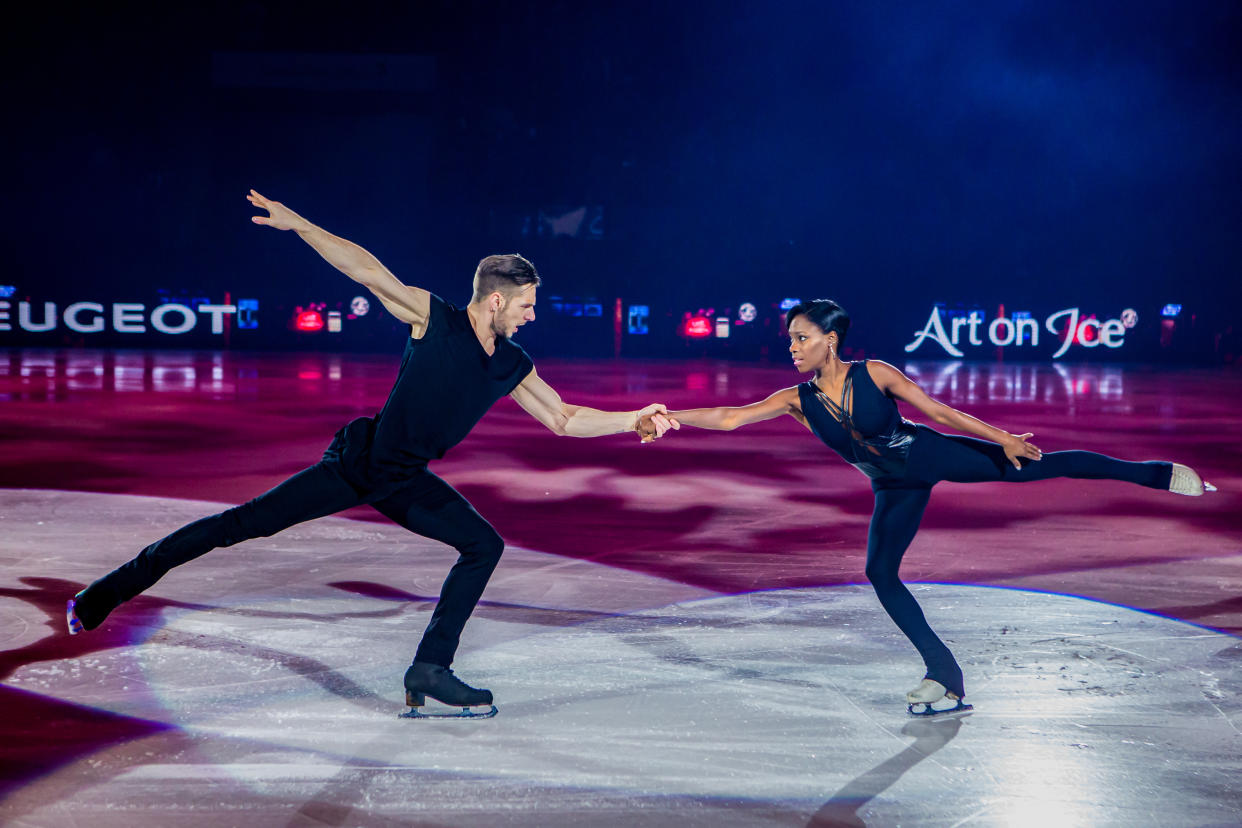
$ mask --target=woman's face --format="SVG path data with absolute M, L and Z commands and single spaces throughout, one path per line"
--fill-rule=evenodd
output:
M 789 349 L 795 366 L 800 372 L 823 371 L 830 359 L 830 344 L 834 350 L 837 338 L 835 333 L 826 334 L 804 315 L 799 315 L 792 320 L 789 327 L 790 344 Z

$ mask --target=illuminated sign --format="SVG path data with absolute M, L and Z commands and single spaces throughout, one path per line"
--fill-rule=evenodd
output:
M 237 327 L 240 329 L 257 329 L 259 326 L 257 316 L 258 315 L 259 303 L 257 299 L 239 299 L 237 302 L 238 313 L 237 318 Z
M 323 316 L 318 312 L 313 310 L 299 311 L 294 314 L 293 326 L 296 330 L 304 332 L 314 332 L 324 329 L 324 321 Z
M 1132 329 L 1137 325 L 1138 315 L 1136 311 L 1132 309 L 1127 309 L 1122 311 L 1120 318 L 1124 326 L 1128 329 Z
M 1019 332 L 1013 344 L 1017 345 L 1026 344 L 1033 344 L 1033 339 L 1031 331 L 1034 326 L 1024 324 L 1019 320 L 1028 320 L 1033 317 L 1029 311 L 1014 311 L 1010 316 L 1018 326 Z
M 1069 308 L 1050 315 L 1044 322 L 1044 328 L 1052 335 L 1061 339 L 1061 345 L 1052 358 L 1060 358 L 1074 343 L 1090 349 L 1102 345 L 1112 350 L 1123 346 L 1126 327 L 1122 319 L 1112 319 L 1102 322 L 1093 316 L 1081 318 L 1079 308 Z M 985 344 L 980 328 L 984 321 L 984 314 L 973 310 L 968 316 L 949 318 L 950 328 L 946 330 L 939 306 L 933 308 L 926 324 L 922 330 L 915 333 L 915 339 L 905 347 L 905 352 L 913 352 L 929 339 L 939 345 L 949 354 L 956 357 L 965 356 L 959 345 L 981 346 Z M 986 327 L 987 342 L 998 347 L 1029 345 L 1036 348 L 1039 344 L 1040 326 L 1036 319 L 996 317 Z
M 7 299 L 15 295 L 16 291 L 16 286 L 10 285 L 0 285 L 0 298 Z
M 1092 315 L 1089 319 L 1075 329 L 1074 335 L 1076 344 L 1092 347 L 1097 343 L 1098 320 Z M 1085 323 L 1090 320 L 1096 320 L 1096 326 L 1092 327 Z
M 801 303 L 801 300 L 796 298 L 786 298 L 780 303 L 779 308 L 783 311 L 789 310 Z
M 730 320 L 726 317 L 717 317 L 715 321 L 715 336 L 718 338 L 726 338 L 729 336 L 730 326 Z
M 350 309 L 352 314 L 358 317 L 362 317 L 367 315 L 370 309 L 370 303 L 366 297 L 360 295 L 353 298 L 350 304 Z
M 683 331 L 685 336 L 693 338 L 703 338 L 710 337 L 713 331 L 711 319 L 705 316 L 695 316 L 687 319 L 684 325 Z
M 628 309 L 628 332 L 631 334 L 647 334 L 649 331 L 648 322 L 650 311 L 648 305 L 630 305 Z
M 342 329 L 341 311 L 332 310 L 328 311 L 327 324 L 327 330 L 331 333 L 340 333 Z
M 583 307 L 581 303 L 566 301 L 560 297 L 552 297 L 549 303 L 553 313 L 566 316 L 579 317 L 583 316 Z
M 237 306 L 230 304 L 199 304 L 196 309 L 174 302 L 157 305 L 148 313 L 146 305 L 141 303 L 112 303 L 109 310 L 101 303 L 86 301 L 70 303 L 59 313 L 55 302 L 34 303 L 24 301 L 17 303 L 17 324 L 20 329 L 29 332 L 44 332 L 56 330 L 61 324 L 76 333 L 100 333 L 109 327 L 117 333 L 148 333 L 148 323 L 156 332 L 173 335 L 185 334 L 197 327 L 201 313 L 211 317 L 211 333 L 222 334 L 224 329 L 224 316 L 237 313 Z M 0 299 L 0 331 L 12 331 L 12 303 Z
M 1162 316 L 1168 318 L 1173 318 L 1179 315 L 1182 309 L 1182 305 L 1178 304 L 1166 304 L 1162 310 Z
M 754 304 L 747 302 L 740 305 L 738 311 L 738 316 L 741 321 L 747 323 L 754 321 L 757 317 L 757 309 Z

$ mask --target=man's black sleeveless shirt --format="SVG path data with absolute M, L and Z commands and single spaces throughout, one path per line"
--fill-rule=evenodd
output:
M 802 411 L 812 431 L 827 445 L 871 479 L 876 489 L 900 485 L 905 473 L 909 452 L 917 433 L 917 426 L 901 417 L 894 400 L 876 386 L 867 369 L 865 361 L 850 364 L 843 387 L 842 401 L 831 400 L 812 380 L 798 385 Z
M 476 337 L 467 313 L 432 294 L 427 326 L 421 339 L 407 338 L 398 377 L 382 410 L 373 418 L 358 418 L 338 431 L 324 458 L 339 461 L 347 479 L 357 487 L 367 489 L 386 488 L 405 479 L 461 441 L 497 400 L 511 393 L 531 371 L 534 365 L 524 350 L 507 338 L 496 337 L 494 353 L 489 357 Z

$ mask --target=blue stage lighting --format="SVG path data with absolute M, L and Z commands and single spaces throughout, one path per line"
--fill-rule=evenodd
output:
M 648 305 L 630 305 L 628 309 L 628 332 L 631 334 L 647 334 L 649 330 L 648 322 L 650 310 Z
M 237 327 L 240 329 L 257 329 L 259 325 L 257 316 L 259 307 L 259 303 L 257 299 L 239 299 L 237 302 Z

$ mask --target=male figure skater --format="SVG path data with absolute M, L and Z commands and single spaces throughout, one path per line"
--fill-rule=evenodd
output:
M 134 559 L 99 579 L 68 602 L 67 617 L 71 634 L 97 628 L 114 608 L 151 587 L 172 568 L 217 548 L 271 535 L 293 525 L 365 503 L 415 533 L 449 544 L 459 551 L 412 664 L 403 676 L 408 702 L 417 718 L 426 696 L 463 708 L 463 715 L 494 715 L 494 706 L 484 714 L 472 713 L 468 707 L 493 704 L 491 691 L 469 687 L 449 670 L 463 629 L 501 556 L 504 541 L 465 498 L 426 467 L 463 439 L 499 397 L 510 394 L 521 407 L 558 435 L 590 437 L 635 430 L 647 441 L 662 436 L 669 426 L 663 405 L 653 404 L 639 411 L 609 412 L 568 404 L 538 376 L 528 355 L 510 339 L 519 327 L 533 320 L 539 277 L 533 265 L 519 254 L 488 256 L 477 266 L 470 305 L 460 310 L 426 290 L 405 285 L 367 251 L 316 226 L 283 205 L 251 190 L 247 200 L 269 214 L 251 218 L 257 224 L 295 232 L 329 263 L 371 291 L 394 316 L 411 326 L 397 378 L 386 403 L 375 417 L 357 418 L 338 431 L 321 461 L 247 503 L 187 525 L 142 550 Z

